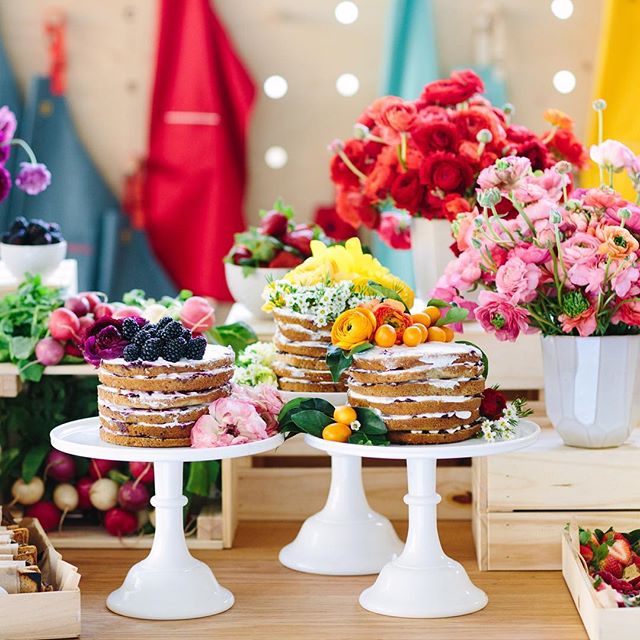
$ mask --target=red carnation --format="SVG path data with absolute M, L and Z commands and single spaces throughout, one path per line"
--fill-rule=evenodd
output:
M 421 118 L 415 122 L 411 132 L 411 137 L 415 145 L 424 155 L 428 155 L 433 152 L 438 151 L 454 151 L 458 142 L 459 137 L 457 129 L 453 123 L 444 120 L 436 119 L 428 119 Z
M 426 85 L 419 99 L 419 104 L 430 105 L 455 105 L 467 100 L 477 93 L 482 93 L 484 90 L 484 85 L 481 79 L 471 70 L 453 71 L 449 79 L 438 80 Z
M 398 174 L 392 182 L 390 190 L 390 194 L 398 208 L 404 209 L 413 214 L 417 212 L 420 203 L 422 199 L 424 187 L 421 185 L 419 173 L 413 170 L 409 170 L 405 172 Z
M 469 163 L 452 153 L 444 152 L 436 152 L 426 157 L 420 168 L 420 180 L 431 189 L 438 189 L 445 193 L 462 193 L 473 183 L 473 174 Z
M 502 417 L 505 407 L 506 409 L 507 402 L 506 398 L 502 392 L 492 388 L 486 388 L 483 393 L 483 396 L 480 407 L 480 415 L 489 419 L 490 420 L 496 420 Z
M 588 157 L 586 149 L 570 130 L 564 129 L 557 129 L 549 144 L 550 149 L 562 158 L 573 164 L 576 168 L 584 168 L 588 161 Z
M 336 154 L 331 161 L 330 167 L 331 179 L 337 185 L 345 187 L 350 186 L 357 187 L 359 184 L 359 177 L 345 164 L 340 156 Z M 366 156 L 364 150 L 364 144 L 361 140 L 351 139 L 344 145 L 344 152 L 350 160 L 358 169 L 364 173 L 366 172 Z

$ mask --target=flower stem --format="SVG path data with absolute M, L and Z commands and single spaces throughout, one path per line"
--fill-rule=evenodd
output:
M 13 144 L 21 147 L 26 153 L 32 165 L 37 163 L 36 157 L 31 148 L 24 140 L 17 138 L 13 138 L 8 144 Z
M 365 181 L 367 176 L 358 169 L 353 163 L 344 151 L 341 148 L 337 153 L 344 163 L 361 181 Z
M 407 133 L 403 131 L 400 135 L 400 161 L 405 171 L 407 167 Z
M 551 129 L 547 135 L 542 139 L 542 143 L 546 145 L 551 142 L 551 141 L 554 137 L 559 127 L 557 125 L 553 125 Z

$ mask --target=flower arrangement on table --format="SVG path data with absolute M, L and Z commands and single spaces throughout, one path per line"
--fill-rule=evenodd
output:
M 501 110 L 480 95 L 485 90 L 481 80 L 472 70 L 454 71 L 450 77 L 427 84 L 417 101 L 408 101 L 392 95 L 379 98 L 366 108 L 355 126 L 355 136 L 347 141 L 335 140 L 328 146 L 333 155 L 330 166 L 331 178 L 336 187 L 336 208 L 339 215 L 356 229 L 362 225 L 379 231 L 384 241 L 396 248 L 411 248 L 406 214 L 400 217 L 384 211 L 391 209 L 401 210 L 413 217 L 456 219 L 457 214 L 472 211 L 476 198 L 474 184 L 480 171 L 502 157 L 516 155 L 528 158 L 534 171 L 550 169 L 558 160 L 568 160 L 578 169 L 586 163 L 586 151 L 573 133 L 571 119 L 554 109 L 544 112 L 551 129 L 539 136 L 525 127 L 511 123 L 513 106 L 507 105 Z
M 528 158 L 513 156 L 499 159 L 479 174 L 477 196 L 479 208 L 458 215 L 452 226 L 460 256 L 449 263 L 433 294 L 446 299 L 457 299 L 469 291 L 480 289 L 475 317 L 486 331 L 495 334 L 499 340 L 515 340 L 520 333 L 539 331 L 545 336 L 562 335 L 597 336 L 638 333 L 640 329 L 640 206 L 625 200 L 610 186 L 614 173 L 626 170 L 637 188 L 640 183 L 640 159 L 618 141 L 606 140 L 591 148 L 591 158 L 600 166 L 601 179 L 608 175 L 609 183 L 596 188 L 570 190 L 570 165 L 562 161 L 543 171 L 536 171 Z

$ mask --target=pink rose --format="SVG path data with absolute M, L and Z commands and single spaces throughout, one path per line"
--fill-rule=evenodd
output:
M 571 266 L 568 271 L 569 281 L 574 285 L 582 287 L 586 287 L 586 292 L 594 294 L 600 292 L 604 278 L 604 267 L 594 259 L 588 262 L 578 263 Z
M 475 248 L 470 248 L 465 251 L 455 259 L 449 262 L 445 268 L 444 274 L 437 282 L 437 287 L 446 286 L 453 287 L 461 292 L 468 290 L 481 278 L 482 274 L 480 267 L 482 260 L 480 253 Z
M 232 397 L 243 401 L 252 404 L 266 425 L 267 434 L 270 436 L 278 432 L 278 423 L 277 419 L 284 402 L 279 392 L 274 386 L 267 384 L 260 384 L 253 387 L 242 385 L 233 385 L 232 392 Z
M 600 241 L 592 235 L 582 232 L 576 232 L 573 236 L 566 240 L 561 245 L 563 259 L 566 265 L 583 264 L 591 262 L 597 255 L 598 249 L 600 245 Z
M 485 331 L 495 333 L 497 339 L 503 341 L 514 341 L 521 332 L 529 333 L 533 330 L 529 323 L 529 314 L 525 308 L 514 305 L 509 297 L 503 294 L 489 291 L 481 291 L 478 297 L 479 306 L 475 309 L 475 316 Z
M 559 314 L 558 319 L 562 325 L 562 330 L 566 333 L 571 333 L 575 328 L 581 337 L 587 337 L 595 332 L 597 325 L 595 311 L 595 307 L 591 306 L 577 316 L 573 317 L 568 316 L 565 314 Z
M 550 254 L 548 249 L 537 246 L 531 243 L 516 245 L 511 251 L 509 256 L 514 256 L 519 258 L 526 263 L 531 264 L 542 264 L 550 260 Z
M 627 146 L 616 140 L 607 139 L 598 145 L 592 145 L 590 149 L 590 157 L 592 161 L 599 165 L 616 172 L 632 167 L 635 159 L 633 152 Z
M 512 257 L 503 265 L 498 269 L 495 280 L 496 286 L 498 292 L 510 297 L 514 303 L 526 303 L 532 301 L 537 295 L 536 291 L 540 278 L 540 269 L 533 264 L 529 264 L 517 257 Z

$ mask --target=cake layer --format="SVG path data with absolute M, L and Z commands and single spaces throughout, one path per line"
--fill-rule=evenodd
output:
M 99 415 L 121 422 L 132 424 L 153 424 L 161 426 L 165 424 L 183 423 L 193 423 L 201 416 L 208 412 L 209 404 L 204 404 L 178 408 L 150 409 L 135 409 L 110 403 L 105 401 L 98 401 Z
M 146 437 L 160 439 L 189 438 L 193 426 L 196 422 L 184 423 L 175 422 L 159 425 L 148 423 L 128 423 L 100 415 L 99 419 L 102 427 L 114 433 L 131 436 L 142 437 Z
M 298 368 L 274 361 L 271 366 L 276 375 L 281 378 L 289 378 L 303 381 L 316 382 L 333 382 L 330 371 L 323 371 L 311 369 Z
M 420 380 L 448 380 L 449 382 L 443 382 L 441 387 L 454 386 L 459 381 L 480 377 L 483 373 L 483 364 L 458 364 L 436 369 L 428 364 L 418 367 L 391 369 L 381 371 L 353 368 L 349 368 L 349 373 L 354 382 L 365 383 L 390 383 Z
M 128 362 L 121 358 L 103 360 L 100 368 L 109 373 L 124 377 L 131 377 L 142 376 L 150 378 L 155 377 L 173 377 L 179 374 L 185 374 L 199 372 L 207 372 L 214 369 L 224 369 L 233 366 L 235 358 L 233 350 L 229 347 L 225 347 L 218 345 L 207 345 L 204 356 L 202 360 L 181 360 L 174 363 L 160 358 L 152 362 L 139 361 Z
M 278 330 L 285 338 L 294 341 L 298 341 L 305 342 L 309 341 L 324 344 L 331 344 L 331 336 L 330 331 L 324 330 L 317 330 L 309 329 L 295 324 L 276 322 Z
M 422 445 L 435 444 L 443 444 L 463 441 L 474 437 L 481 429 L 480 425 L 471 425 L 449 432 L 446 430 L 432 432 L 428 431 L 419 432 L 415 431 L 396 431 L 388 433 L 389 440 L 393 444 Z
M 399 415 L 410 416 L 425 414 L 432 414 L 444 411 L 448 412 L 467 411 L 473 411 L 479 409 L 481 399 L 468 396 L 420 396 L 392 398 L 380 396 L 366 396 L 353 392 L 353 387 L 348 390 L 348 400 L 350 405 L 377 409 L 383 413 L 382 417 Z
M 329 371 L 324 355 L 321 357 L 313 357 L 286 353 L 279 351 L 274 358 L 274 362 L 280 364 L 302 369 L 309 369 L 321 371 Z
M 479 409 L 470 410 L 447 411 L 443 406 L 440 411 L 430 413 L 394 416 L 385 414 L 381 415 L 382 420 L 384 421 L 389 431 L 434 430 L 440 430 L 471 425 L 479 418 Z
M 99 401 L 103 401 L 123 407 L 128 407 L 136 409 L 167 409 L 194 406 L 210 403 L 219 398 L 229 395 L 231 388 L 228 384 L 215 389 L 206 389 L 202 391 L 172 391 L 168 392 L 154 391 L 140 391 L 110 387 L 99 385 L 97 389 Z
M 447 379 L 428 379 L 419 381 L 416 377 L 415 381 L 384 383 L 359 383 L 349 380 L 349 387 L 354 393 L 371 397 L 389 397 L 436 396 L 441 397 L 446 401 L 448 397 L 473 396 L 481 394 L 486 386 L 483 378 L 476 379 L 460 378 L 451 380 Z
M 287 391 L 310 392 L 318 392 L 322 393 L 337 392 L 343 392 L 346 390 L 346 386 L 342 383 L 324 382 L 311 382 L 290 378 L 279 378 L 278 383 L 280 390 Z
M 374 347 L 368 350 L 354 354 L 354 369 L 373 371 L 384 371 L 402 369 L 431 367 L 435 370 L 446 370 L 457 365 L 482 366 L 481 353 L 478 349 L 465 344 L 433 342 L 427 342 L 414 347 L 396 346 L 390 348 Z M 444 376 L 440 375 L 426 376 L 424 377 L 460 377 L 465 374 L 454 374 Z
M 272 312 L 276 324 L 294 325 L 314 332 L 321 331 L 331 331 L 331 325 L 326 325 L 322 327 L 318 327 L 313 320 L 311 316 L 306 316 L 284 308 L 274 308 Z
M 215 389 L 229 383 L 233 374 L 233 366 L 207 371 L 200 371 L 185 373 L 167 373 L 150 377 L 132 377 L 115 375 L 100 368 L 98 372 L 99 381 L 107 387 L 140 391 L 159 391 L 163 392 L 180 391 L 198 391 Z
M 325 358 L 327 350 L 327 345 L 314 341 L 298 341 L 290 340 L 281 334 L 277 329 L 274 336 L 274 344 L 278 350 L 287 353 L 297 355 L 321 358 Z
M 100 438 L 104 441 L 121 446 L 162 448 L 179 447 L 186 447 L 190 446 L 190 437 L 162 438 L 158 438 L 146 436 L 134 436 L 126 435 L 101 427 L 99 431 Z

